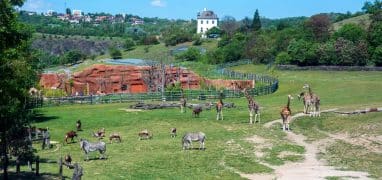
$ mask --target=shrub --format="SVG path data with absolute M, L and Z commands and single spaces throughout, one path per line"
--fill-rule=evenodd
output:
M 382 66 L 382 45 L 380 46 L 379 46 L 375 49 L 373 54 L 372 59 L 376 66 Z
M 292 59 L 290 55 L 286 52 L 280 52 L 276 57 L 276 64 L 290 64 L 290 62 Z

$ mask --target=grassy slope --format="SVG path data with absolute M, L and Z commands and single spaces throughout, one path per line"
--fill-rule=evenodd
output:
M 329 109 L 334 107 L 338 107 L 342 110 L 349 110 L 362 109 L 368 107 L 382 107 L 382 96 L 380 96 L 380 90 L 382 87 L 380 80 L 382 77 L 382 72 L 339 72 L 317 71 L 281 71 L 273 73 L 280 78 L 280 90 L 273 96 L 264 101 L 268 103 L 275 101 L 281 101 L 279 94 L 284 96 L 288 93 L 294 94 L 300 91 L 303 83 L 310 83 L 314 92 L 320 95 L 322 103 L 322 109 Z M 312 118 L 304 117 L 297 120 L 292 123 L 292 127 L 295 127 L 295 131 L 304 134 L 310 141 L 326 138 L 327 136 L 318 130 L 324 131 L 335 134 L 336 133 L 348 134 L 353 137 L 368 136 L 378 136 L 382 135 L 382 113 L 373 113 L 364 115 L 346 116 L 341 116 L 332 113 L 323 115 L 312 122 Z M 374 178 L 382 178 L 382 154 L 378 153 L 368 152 L 364 147 L 352 145 L 342 141 L 338 141 L 327 148 L 327 152 L 322 154 L 322 158 L 328 160 L 329 164 L 351 170 L 360 170 L 369 172 Z M 261 66 L 253 67 L 248 66 L 246 67 L 236 67 L 235 70 L 248 71 L 257 69 L 257 72 L 265 70 Z M 292 111 L 302 111 L 302 102 L 297 104 L 293 104 Z M 268 108 L 275 108 L 273 104 Z
M 344 25 L 354 23 L 352 24 L 357 24 L 366 29 L 368 28 L 371 22 L 370 18 L 370 14 L 366 14 L 359 16 L 343 20 L 344 21 L 337 22 L 333 24 L 333 30 L 337 31 L 339 29 Z

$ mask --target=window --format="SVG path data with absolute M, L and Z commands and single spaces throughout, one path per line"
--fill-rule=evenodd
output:
M 203 20 L 201 20 L 200 23 L 203 24 Z
M 210 22 L 207 20 L 206 23 L 207 24 Z
M 202 26 L 200 31 L 203 32 L 203 28 Z
M 212 24 L 214 24 L 214 21 L 212 21 Z
M 207 31 L 210 29 L 206 28 L 206 32 Z

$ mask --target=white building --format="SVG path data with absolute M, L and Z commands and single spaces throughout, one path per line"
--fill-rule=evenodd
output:
M 72 15 L 75 17 L 81 17 L 82 15 L 82 11 L 80 10 L 72 10 Z
M 47 10 L 46 14 L 44 15 L 47 16 L 53 16 L 56 12 L 53 10 Z
M 197 16 L 197 32 L 198 34 L 202 34 L 203 39 L 204 38 L 206 37 L 205 32 L 206 32 L 210 29 L 214 27 L 217 27 L 218 23 L 218 18 L 216 14 L 213 11 L 207 10 L 205 7 L 203 11 L 198 13 Z

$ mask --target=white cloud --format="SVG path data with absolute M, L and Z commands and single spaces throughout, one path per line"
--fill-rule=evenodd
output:
M 152 0 L 151 3 L 152 6 L 159 7 L 165 7 L 166 5 L 166 3 L 161 0 Z
M 23 6 L 22 9 L 28 10 L 31 11 L 45 11 L 51 7 L 53 5 L 50 3 L 44 2 L 44 0 L 27 0 Z

